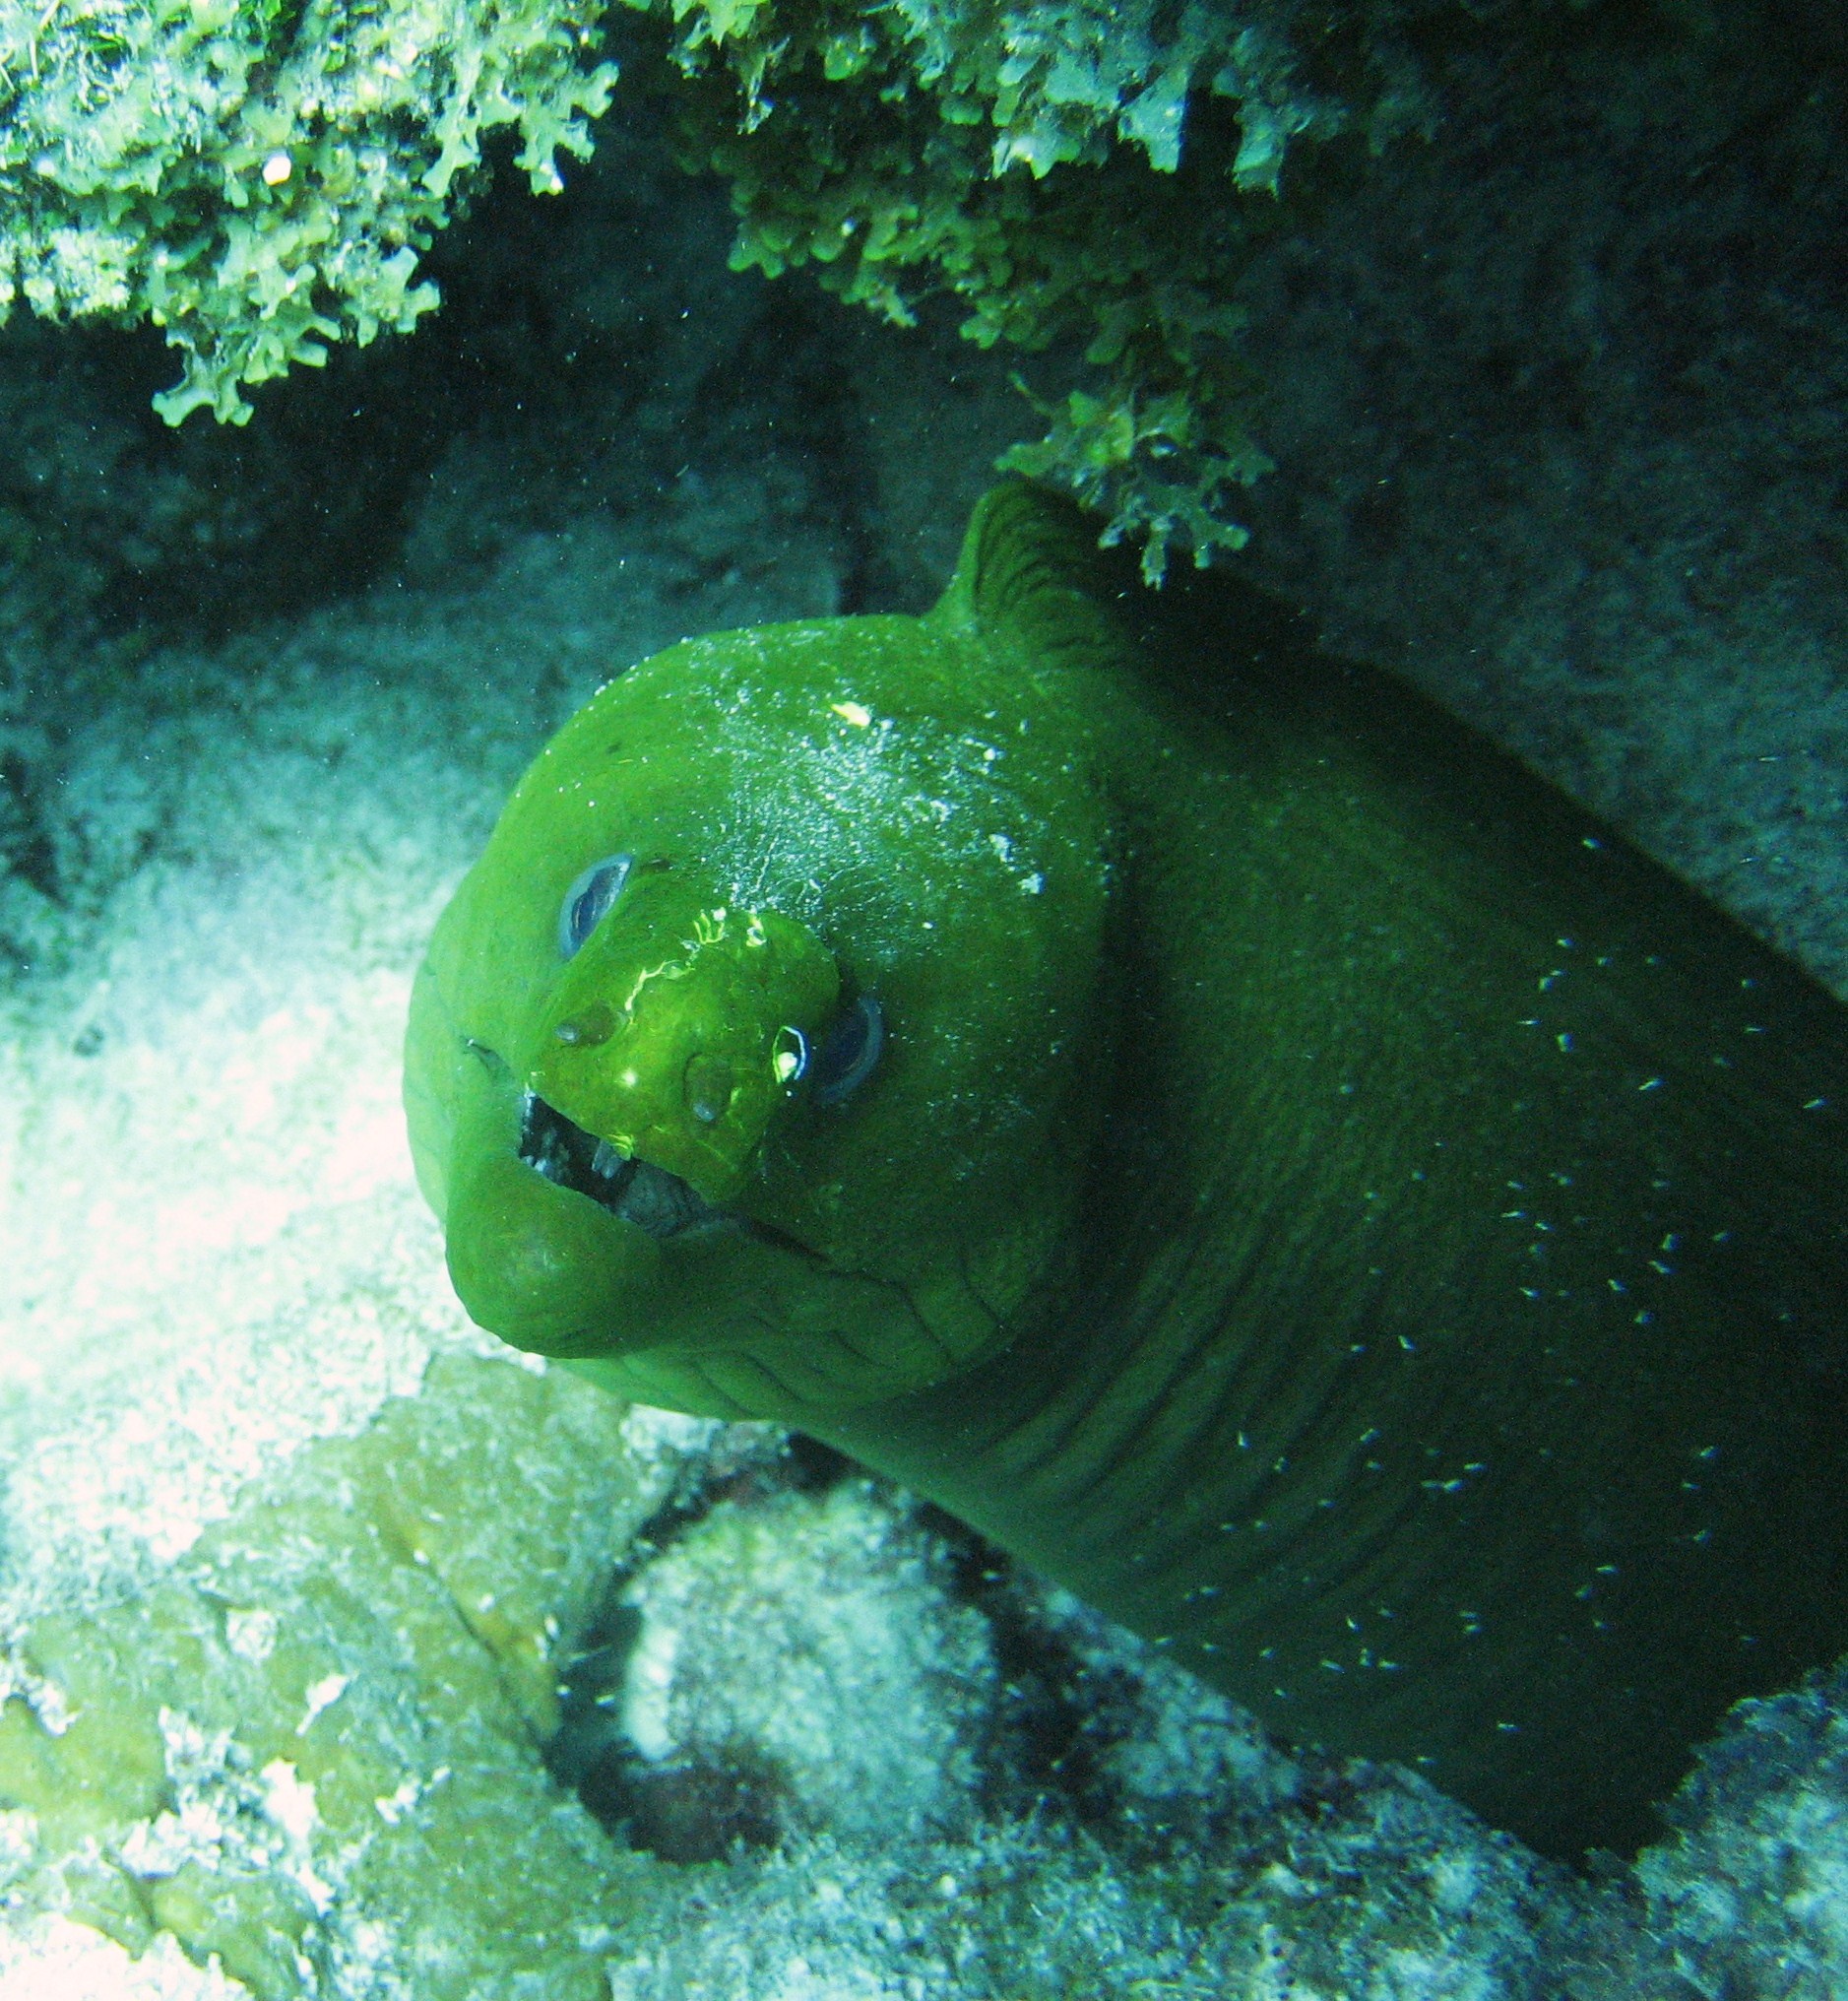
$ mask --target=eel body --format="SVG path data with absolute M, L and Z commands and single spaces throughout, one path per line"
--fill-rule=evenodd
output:
M 1402 1761 L 1548 1851 L 1633 1845 L 1728 1705 L 1826 1663 L 1848 1641 L 1848 1016 L 1805 976 L 1549 788 L 1387 678 L 1319 659 L 1257 602 L 1225 591 L 1145 618 L 1059 503 L 1013 484 L 979 508 L 952 586 L 931 615 L 815 620 L 684 642 L 609 682 L 540 755 L 438 927 L 414 998 L 406 1082 L 414 1150 L 464 1306 L 480 1324 L 633 1397 L 700 1413 L 780 1418 L 903 1480 L 1220 1685 L 1287 1737 Z

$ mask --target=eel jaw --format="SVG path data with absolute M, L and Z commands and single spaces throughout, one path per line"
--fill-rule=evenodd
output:
M 642 1159 L 621 1154 L 611 1143 L 582 1129 L 533 1091 L 524 1091 L 518 1156 L 550 1182 L 583 1194 L 616 1216 L 634 1224 L 658 1241 L 738 1225 L 745 1219 L 706 1201 L 684 1179 Z

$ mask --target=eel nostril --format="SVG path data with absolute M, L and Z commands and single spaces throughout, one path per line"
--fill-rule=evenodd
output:
M 493 1077 L 502 1078 L 509 1074 L 509 1065 L 503 1058 L 489 1046 L 471 1037 L 464 1037 L 462 1041 L 463 1050 L 481 1065 Z
M 580 1013 L 558 1023 L 552 1032 L 556 1040 L 569 1046 L 590 1048 L 600 1046 L 609 1040 L 615 1029 L 615 1019 L 609 1008 L 602 1002 L 595 1002 Z
M 733 1067 L 722 1059 L 700 1054 L 689 1059 L 683 1074 L 683 1094 L 688 1112 L 698 1123 L 715 1125 L 729 1110 L 736 1086 Z

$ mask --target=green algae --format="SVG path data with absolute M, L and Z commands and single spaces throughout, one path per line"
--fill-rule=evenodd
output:
M 459 1354 L 434 1359 L 419 1396 L 394 1399 L 360 1437 L 315 1443 L 201 1536 L 171 1573 L 141 1597 L 81 1616 L 40 1618 L 22 1640 L 31 1688 L 0 1709 L 0 1799 L 13 1816 L 32 1815 L 31 1855 L 9 1890 L 14 1914 L 60 1910 L 141 1954 L 164 1930 L 200 1965 L 212 1959 L 265 2001 L 335 1987 L 461 2001 L 519 1971 L 543 1974 L 546 1995 L 589 2001 L 603 1989 L 585 1944 L 631 1914 L 658 1866 L 617 1849 L 544 1772 L 540 1749 L 556 1724 L 557 1654 L 586 1616 L 610 1556 L 655 1499 L 621 1443 L 622 1407 L 564 1379 Z

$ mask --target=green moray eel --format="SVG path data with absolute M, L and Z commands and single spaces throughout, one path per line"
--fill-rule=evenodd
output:
M 781 1419 L 906 1482 L 1221 1686 L 1288 1738 L 1407 1762 L 1495 1822 L 1555 1852 L 1633 1844 L 1731 1701 L 1786 1683 L 1848 1645 L 1848 1014 L 1802 974 L 1537 780 L 1390 679 L 1316 657 L 1262 601 L 1208 582 L 1139 604 L 1062 504 L 1015 483 L 982 503 L 949 591 L 930 615 L 823 618 L 686 641 L 612 679 L 540 754 L 438 926 L 413 1000 L 406 1086 L 414 1151 L 463 1304 L 478 1323 L 624 1394 L 695 1413 Z

